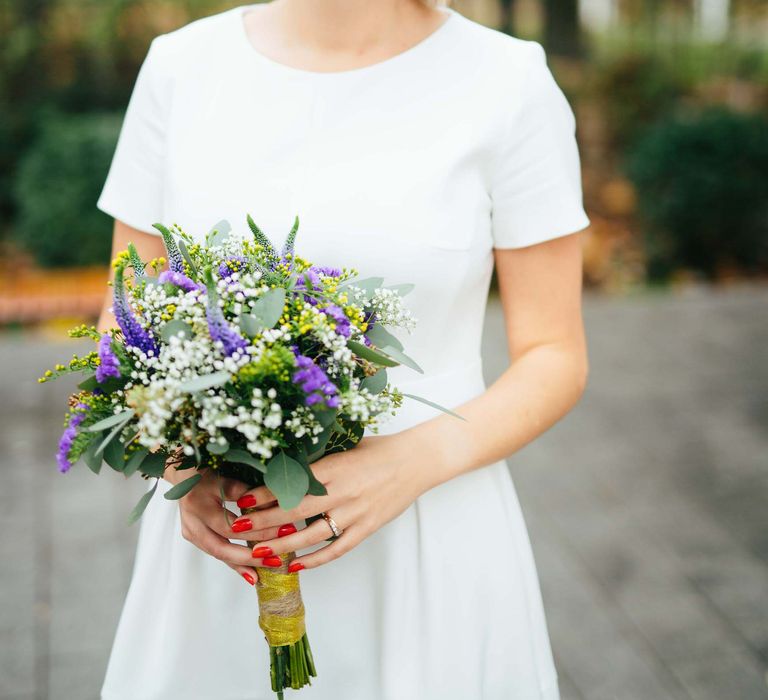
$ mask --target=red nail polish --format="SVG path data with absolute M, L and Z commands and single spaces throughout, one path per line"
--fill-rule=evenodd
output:
M 251 494 L 246 494 L 237 500 L 237 505 L 241 510 L 253 507 L 257 505 L 257 501 L 255 497 Z
M 242 577 L 252 586 L 255 585 L 255 580 L 253 576 L 251 574 L 247 573 L 241 573 Z
M 270 567 L 278 567 L 282 565 L 282 560 L 277 556 L 269 556 L 262 560 L 263 565 Z
M 305 565 L 303 563 L 299 562 L 293 562 L 288 566 L 288 570 L 290 573 L 294 573 L 299 571 L 305 569 Z
M 241 518 L 232 522 L 231 528 L 233 532 L 242 532 L 247 531 L 252 529 L 252 521 L 248 518 Z
M 265 546 L 257 546 L 252 551 L 252 558 L 260 558 L 269 557 L 273 555 L 273 551 L 271 547 Z
M 289 523 L 280 526 L 278 530 L 278 537 L 283 537 L 297 532 L 296 528 L 293 524 Z

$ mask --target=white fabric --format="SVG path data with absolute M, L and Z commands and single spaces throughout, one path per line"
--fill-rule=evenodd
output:
M 406 347 L 426 370 L 423 376 L 399 367 L 389 375 L 402 389 L 453 407 L 483 391 L 479 344 L 495 248 L 517 248 L 575 232 L 590 224 L 583 208 L 573 113 L 548 69 L 542 47 L 489 29 L 448 8 L 446 23 L 416 46 L 377 64 L 342 72 L 320 73 L 283 65 L 256 51 L 245 35 L 242 5 L 154 39 L 137 81 L 98 208 L 134 227 L 151 232 L 154 221 L 174 222 L 198 236 L 223 217 L 242 229 L 247 211 L 280 244 L 297 213 L 302 218 L 297 251 L 318 264 L 356 267 L 362 276 L 384 275 L 389 283 L 415 282 L 409 303 L 419 322 Z M 533 558 L 514 488 L 506 464 L 499 462 L 437 486 L 349 554 L 331 564 L 301 574 L 309 634 L 320 676 L 296 697 L 321 700 L 556 700 L 558 691 Z M 181 538 L 177 505 L 156 496 L 143 517 L 135 567 L 102 692 L 104 700 L 270 700 L 265 643 L 258 627 L 256 595 L 237 575 Z M 434 416 L 430 408 L 410 402 L 384 430 L 393 433 Z

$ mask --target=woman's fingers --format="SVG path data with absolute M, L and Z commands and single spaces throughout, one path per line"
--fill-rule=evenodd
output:
M 237 506 L 242 510 L 253 508 L 259 508 L 276 503 L 276 499 L 273 493 L 265 486 L 260 486 L 240 494 L 236 500 Z
M 343 530 L 343 534 L 329 544 L 309 554 L 298 557 L 290 564 L 293 570 L 316 568 L 317 567 L 337 559 L 348 552 L 360 543 L 363 538 L 357 531 L 361 529 L 357 526 L 353 525 Z
M 199 520 L 191 524 L 182 523 L 182 536 L 203 551 L 217 559 L 228 564 L 248 568 L 253 567 L 253 559 L 250 548 L 246 546 L 233 544 L 227 539 L 219 535 L 208 527 L 203 521 Z
M 318 496 L 306 495 L 295 509 L 285 510 L 278 505 L 247 513 L 237 518 L 232 524 L 232 535 L 246 535 L 242 539 L 252 539 L 253 532 L 302 520 L 330 509 L 337 505 L 340 500 L 331 496 Z
M 306 528 L 281 536 L 277 535 L 272 538 L 262 538 L 257 540 L 252 552 L 254 558 L 259 559 L 295 551 L 321 543 L 328 538 L 330 533 L 327 523 L 323 520 L 314 522 Z
M 241 576 L 246 583 L 254 587 L 258 581 L 258 574 L 255 568 L 242 567 L 230 564 L 227 564 L 231 569 Z

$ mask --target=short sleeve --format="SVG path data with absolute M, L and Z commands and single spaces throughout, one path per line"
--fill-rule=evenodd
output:
M 545 51 L 538 42 L 529 41 L 530 52 L 515 107 L 511 108 L 505 125 L 506 131 L 497 155 L 491 183 L 493 245 L 497 248 L 514 248 L 527 246 L 581 230 L 591 223 L 583 207 L 580 159 L 575 134 L 576 124 L 573 111 L 547 65 Z
M 169 72 L 163 58 L 163 41 L 166 37 L 162 34 L 153 40 L 138 73 L 127 108 L 106 180 L 96 205 L 100 210 L 134 228 L 151 233 L 158 233 L 151 225 L 162 219 L 164 172 L 169 92 L 167 82 Z

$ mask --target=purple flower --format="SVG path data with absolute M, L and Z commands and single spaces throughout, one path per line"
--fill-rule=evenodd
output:
M 141 325 L 134 315 L 125 295 L 124 280 L 124 271 L 122 266 L 118 266 L 115 272 L 114 291 L 114 311 L 116 319 L 128 346 L 135 347 L 147 354 L 158 355 L 158 347 L 153 335 Z
M 87 405 L 83 403 L 78 403 L 75 407 L 70 416 L 69 422 L 60 439 L 57 452 L 57 456 L 58 468 L 60 473 L 65 473 L 71 468 L 72 464 L 69 457 L 69 453 L 77 436 L 77 427 L 82 423 L 85 418 L 85 413 L 88 409 Z
M 349 319 L 344 312 L 338 305 L 330 304 L 321 310 L 324 313 L 335 321 L 336 327 L 335 329 L 338 334 L 346 338 L 349 338 L 351 333 L 351 324 Z
M 231 277 L 234 272 L 239 272 L 246 268 L 247 264 L 246 258 L 239 256 L 234 256 L 227 259 L 220 264 L 218 268 L 218 274 L 223 280 Z
M 98 346 L 98 354 L 100 362 L 95 371 L 95 377 L 98 383 L 102 383 L 109 377 L 120 378 L 119 362 L 111 347 L 112 337 L 106 333 L 101 336 Z
M 298 369 L 292 376 L 293 383 L 298 384 L 305 394 L 305 405 L 311 406 L 323 403 L 329 408 L 337 408 L 339 404 L 338 389 L 329 379 L 325 372 L 308 357 L 297 353 L 296 362 Z
M 206 314 L 210 335 L 213 342 L 222 342 L 224 355 L 230 356 L 237 352 L 242 352 L 247 347 L 248 343 L 226 320 L 222 311 L 218 304 L 218 297 L 210 268 L 207 269 L 206 276 L 207 297 Z
M 196 283 L 183 273 L 171 270 L 166 270 L 161 273 L 158 279 L 160 283 L 168 283 L 174 285 L 187 292 L 191 292 L 203 289 L 201 284 Z

